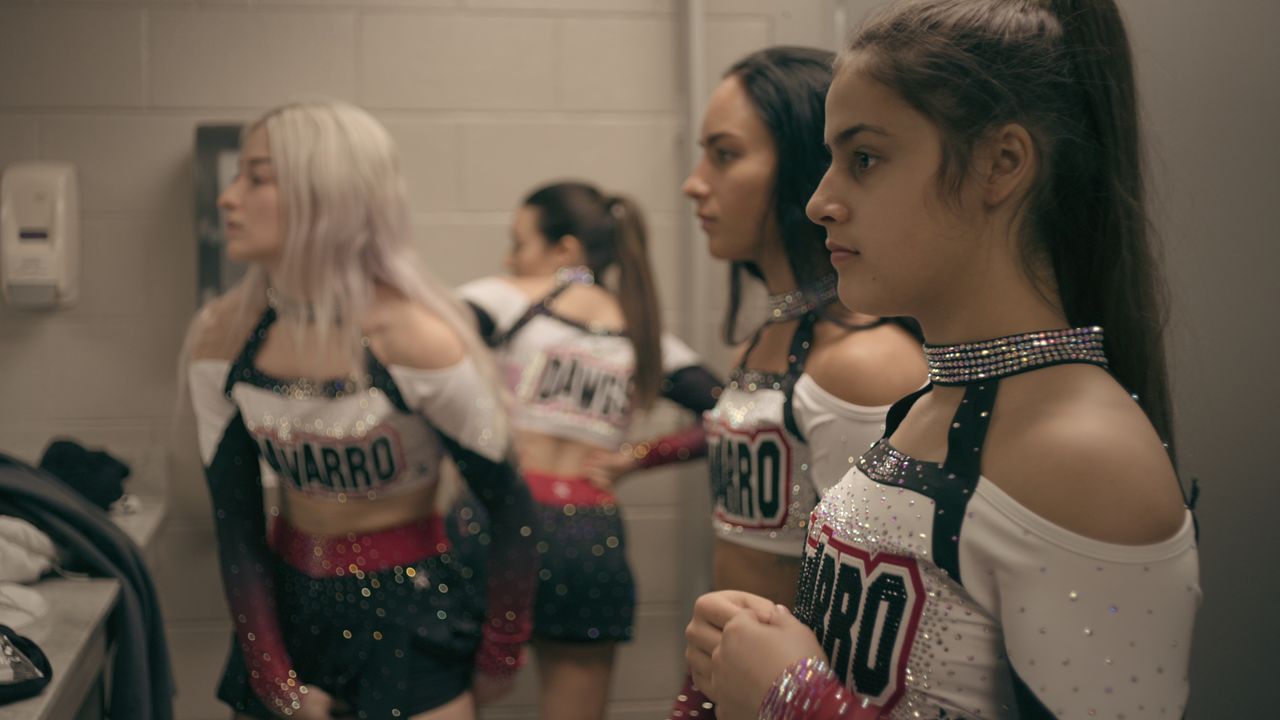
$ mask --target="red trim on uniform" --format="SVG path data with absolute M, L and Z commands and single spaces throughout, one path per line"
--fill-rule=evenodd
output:
M 334 577 L 357 572 L 380 572 L 396 566 L 411 565 L 425 558 L 437 556 L 448 551 L 451 547 L 442 516 L 433 515 L 408 524 L 370 533 L 352 533 L 328 536 L 305 533 L 278 516 L 273 519 L 269 540 L 272 550 L 290 566 L 311 577 Z
M 558 507 L 571 505 L 586 506 L 595 506 L 616 504 L 616 495 L 598 486 L 587 478 L 566 476 L 527 470 L 522 473 L 535 501 L 540 504 Z

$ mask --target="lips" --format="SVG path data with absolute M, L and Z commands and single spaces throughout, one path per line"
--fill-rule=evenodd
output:
M 834 243 L 829 239 L 824 243 L 830 253 L 830 263 L 838 268 L 844 262 L 860 256 L 860 251 Z
M 848 246 L 841 245 L 832 241 L 829 237 L 824 243 L 826 248 L 834 255 L 838 254 L 849 255 L 860 255 L 860 251 Z

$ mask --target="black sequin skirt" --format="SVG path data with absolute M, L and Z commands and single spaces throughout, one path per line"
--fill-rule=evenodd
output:
M 635 582 L 626 556 L 624 527 L 620 510 L 611 494 L 596 488 L 586 479 L 562 477 L 526 472 L 525 477 L 535 500 L 540 524 L 538 546 L 539 580 L 535 603 L 534 637 L 559 642 L 625 642 L 632 639 L 636 596 Z
M 484 617 L 484 548 L 478 540 L 478 524 L 470 518 L 477 514 L 470 500 L 462 502 L 460 512 L 373 534 L 332 537 L 308 536 L 278 521 L 273 529 L 275 598 L 283 638 L 300 681 L 321 688 L 348 707 L 359 719 L 407 718 L 445 704 L 469 690 Z M 252 691 L 240 643 L 233 637 L 232 648 L 217 696 L 239 713 L 265 720 L 275 718 Z

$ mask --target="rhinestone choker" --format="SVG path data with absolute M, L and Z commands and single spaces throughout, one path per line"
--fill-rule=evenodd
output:
M 837 276 L 831 273 L 812 285 L 781 294 L 772 294 L 768 296 L 768 308 L 767 323 L 776 323 L 785 322 L 800 317 L 813 310 L 823 306 L 835 299 L 837 294 Z
M 596 282 L 594 275 L 588 267 L 579 265 L 580 266 L 564 266 L 557 269 L 555 273 L 556 283 L 558 286 L 562 286 L 574 283 L 586 285 L 592 285 Z
M 1025 333 L 977 342 L 952 345 L 925 345 L 924 349 L 930 373 L 930 379 L 935 385 L 956 386 L 1013 375 L 1042 367 L 1071 363 L 1088 363 L 1106 368 L 1108 364 L 1103 345 L 1103 327 L 1093 326 Z
M 307 323 L 316 321 L 314 309 L 311 305 L 292 301 L 283 297 L 274 287 L 268 286 L 266 290 L 267 304 L 280 316 L 299 318 L 304 318 Z

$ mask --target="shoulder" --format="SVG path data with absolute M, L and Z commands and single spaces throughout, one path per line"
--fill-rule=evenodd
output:
M 492 280 L 520 293 L 528 301 L 539 300 L 555 288 L 555 278 L 551 276 L 522 277 L 518 276 L 504 276 L 492 278 Z
M 366 325 L 372 348 L 383 363 L 427 370 L 439 369 L 455 365 L 466 356 L 466 345 L 459 332 L 443 317 L 393 291 L 380 290 Z
M 186 343 L 188 358 L 192 360 L 233 360 L 245 341 L 265 303 L 261 307 L 249 302 L 243 289 L 236 288 L 213 299 L 200 308 L 188 329 Z
M 806 371 L 823 390 L 848 403 L 871 407 L 891 404 L 921 387 L 926 380 L 927 370 L 920 343 L 896 325 L 886 324 L 870 329 L 849 332 L 831 323 L 822 323 L 817 330 L 815 346 L 806 364 Z
M 456 288 L 456 292 L 465 299 L 475 302 L 482 302 L 498 300 L 507 300 L 511 298 L 521 298 L 525 295 L 516 284 L 519 279 L 511 276 L 488 276 L 466 282 Z
M 1138 404 L 1103 370 L 1086 366 L 1070 366 L 1044 370 L 1005 380 L 1010 397 L 998 399 L 993 419 L 989 452 L 984 459 L 984 475 L 1029 510 L 1059 526 L 1092 539 L 1120 544 L 1149 544 L 1169 538 L 1183 525 L 1185 510 L 1173 467 L 1163 444 Z

